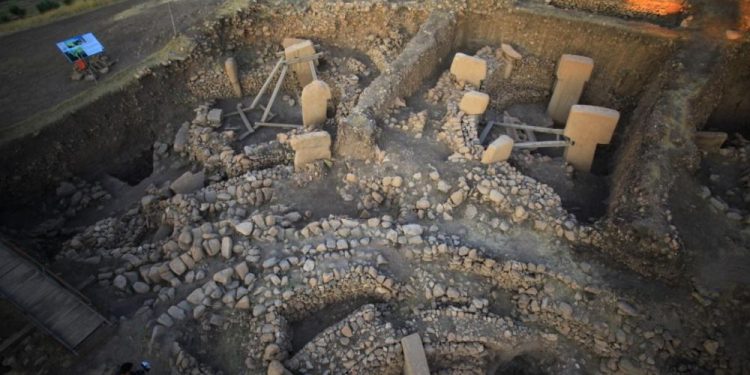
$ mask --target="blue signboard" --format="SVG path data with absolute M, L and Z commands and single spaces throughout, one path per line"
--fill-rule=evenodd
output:
M 70 62 L 74 62 L 79 59 L 93 56 L 101 53 L 105 50 L 103 46 L 92 33 L 85 34 L 73 37 L 58 43 L 57 44 L 58 49 L 63 53 Z

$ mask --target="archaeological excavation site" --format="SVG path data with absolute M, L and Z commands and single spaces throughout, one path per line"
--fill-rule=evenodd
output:
M 0 135 L 0 341 L 0 373 L 31 374 L 750 374 L 750 0 L 436 0 L 414 1 L 312 0 L 198 1 L 192 18 L 156 17 L 144 26 L 167 24 L 169 40 L 147 57 L 101 38 L 115 64 L 95 81 L 71 81 L 66 69 L 51 92 L 75 91 L 70 100 L 46 103 L 22 116 L 12 100 L 53 95 L 28 84 L 7 95 Z M 170 13 L 189 0 L 171 1 Z

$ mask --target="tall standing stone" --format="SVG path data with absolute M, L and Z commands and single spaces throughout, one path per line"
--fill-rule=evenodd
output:
M 566 148 L 564 155 L 565 160 L 569 163 L 577 170 L 586 172 L 590 171 L 597 145 L 609 143 L 619 120 L 620 114 L 618 111 L 602 107 L 583 105 L 573 105 L 564 130 L 564 135 L 571 140 L 571 145 Z
M 238 98 L 242 98 L 242 90 L 241 85 L 239 80 L 239 76 L 238 67 L 236 61 L 232 56 L 225 61 L 225 71 L 228 77 L 233 89 L 235 94 Z
M 403 375 L 429 375 L 430 373 L 429 368 L 420 335 L 416 333 L 405 337 L 401 339 L 401 344 L 404 356 L 404 368 Z
M 313 55 L 316 53 L 313 43 L 309 39 L 301 42 L 293 44 L 285 48 L 285 56 L 286 60 L 290 60 Z M 290 68 L 294 71 L 301 86 L 303 88 L 313 81 L 313 77 L 309 62 L 305 61 L 299 63 L 291 64 Z
M 329 87 L 323 80 L 315 80 L 304 87 L 301 97 L 301 101 L 303 121 L 303 125 L 307 128 L 311 128 L 322 124 L 326 121 L 327 104 L 329 99 L 331 99 L 331 92 Z
M 549 103 L 548 112 L 551 117 L 555 122 L 562 123 L 566 122 L 572 106 L 578 103 L 582 93 L 585 84 L 589 79 L 592 73 L 594 65 L 593 59 L 583 56 L 565 54 L 560 59 L 557 70 L 557 79 L 552 97 Z

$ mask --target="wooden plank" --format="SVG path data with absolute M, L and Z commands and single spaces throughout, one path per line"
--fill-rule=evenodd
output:
M 71 351 L 107 320 L 84 301 L 85 298 L 53 274 L 49 274 L 44 271 L 45 267 L 31 259 L 22 257 L 4 243 L 0 243 L 0 290 L 5 297 L 22 311 L 36 325 L 59 341 Z M 10 346 L 31 329 L 31 325 L 27 325 L 9 340 L 3 343 L 3 348 Z
M 0 287 L 3 291 L 10 292 L 14 289 L 16 289 L 19 283 L 21 283 L 36 273 L 38 273 L 38 270 L 29 266 L 28 264 L 21 264 L 10 272 L 0 277 Z
M 65 298 L 65 299 L 55 304 L 55 309 L 47 309 L 40 311 L 37 315 L 41 322 L 50 326 L 67 314 L 80 306 L 80 304 L 76 301 L 71 299 Z
M 8 294 L 16 300 L 18 304 L 31 311 L 32 311 L 41 303 L 48 304 L 51 299 L 60 295 L 59 290 L 41 285 L 35 282 L 26 282 L 21 285 Z
M 102 317 L 89 311 L 82 311 L 80 317 L 76 319 L 75 324 L 68 325 L 61 329 L 61 334 L 69 340 L 75 347 L 79 344 L 100 326 L 104 323 Z M 80 306 L 86 310 L 85 306 Z
M 0 261 L 0 275 L 4 274 L 8 272 L 12 269 L 18 266 L 22 262 L 18 257 L 4 257 L 9 253 L 5 251 L 0 251 L 0 255 L 3 255 L 3 257 Z
M 67 341 L 74 347 L 76 346 L 89 334 L 101 324 L 101 319 L 93 314 L 84 305 L 79 305 L 77 308 L 58 320 L 51 328 Z

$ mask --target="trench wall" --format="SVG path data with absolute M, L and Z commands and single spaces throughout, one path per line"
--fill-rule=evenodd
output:
M 689 5 L 687 1 L 683 0 L 552 0 L 550 4 L 562 8 L 582 10 L 605 15 L 648 20 L 654 22 L 670 26 L 676 26 L 685 15 Z
M 185 91 L 175 62 L 176 69 L 166 68 L 157 69 L 157 74 L 147 76 L 126 86 L 123 90 L 108 94 L 89 105 L 44 128 L 39 134 L 28 136 L 5 144 L 2 149 L 3 161 L 0 165 L 0 194 L 3 198 L 0 202 L 0 209 L 5 210 L 21 207 L 42 197 L 47 193 L 54 190 L 60 181 L 73 175 L 84 176 L 123 168 L 132 158 L 139 157 L 150 150 L 160 131 L 172 120 L 186 116 L 180 109 L 191 110 L 191 97 L 179 94 Z
M 84 177 L 108 172 L 114 164 L 128 165 L 129 161 L 148 152 L 157 138 L 169 143 L 179 121 L 193 119 L 192 109 L 201 101 L 235 96 L 223 72 L 223 62 L 228 55 L 237 56 L 240 65 L 244 93 L 251 93 L 258 90 L 266 73 L 258 71 L 258 67 L 267 64 L 257 62 L 259 48 L 272 48 L 277 51 L 283 38 L 291 36 L 308 37 L 345 48 L 357 49 L 369 34 L 377 38 L 388 36 L 391 30 L 400 30 L 405 34 L 414 33 L 426 16 L 424 12 L 391 7 L 387 4 L 337 3 L 332 10 L 329 2 L 315 1 L 307 7 L 296 7 L 288 2 L 283 6 L 256 4 L 224 18 L 207 21 L 202 30 L 194 35 L 196 46 L 187 60 L 153 68 L 152 73 L 133 81 L 122 90 L 109 93 L 87 106 L 47 126 L 37 134 L 16 140 L 0 147 L 3 161 L 0 165 L 0 196 L 0 210 L 12 210 L 36 201 L 53 192 L 60 182 L 74 175 Z
M 336 150 L 339 155 L 359 159 L 367 159 L 373 156 L 377 130 L 376 118 L 393 103 L 394 99 L 409 96 L 421 86 L 426 78 L 434 74 L 439 66 L 447 59 L 453 45 L 455 17 L 445 12 L 435 12 L 428 19 L 389 68 L 374 80 L 363 92 L 356 106 L 344 123 L 339 126 L 336 144 Z
M 494 80 L 485 83 L 491 93 L 506 89 L 508 85 L 543 90 L 547 96 L 538 99 L 548 102 L 554 85 L 557 62 L 563 54 L 577 54 L 590 57 L 594 60 L 595 68 L 581 98 L 582 103 L 603 106 L 627 112 L 634 108 L 647 83 L 664 67 L 664 63 L 676 48 L 677 33 L 645 24 L 628 22 L 604 17 L 581 17 L 579 12 L 537 7 L 521 7 L 511 12 L 497 12 L 489 14 L 478 14 L 465 17 L 459 22 L 457 42 L 459 50 L 474 51 L 486 45 L 499 47 L 500 43 L 510 43 L 524 56 L 519 67 L 514 72 L 509 82 L 501 82 L 501 75 L 495 75 Z M 524 66 L 524 60 L 534 60 L 535 66 Z
M 728 75 L 726 83 L 722 88 L 722 97 L 717 106 L 705 124 L 703 128 L 723 131 L 731 134 L 737 132 L 743 135 L 745 138 L 750 139 L 750 62 L 750 48 L 746 45 L 738 45 L 730 47 L 737 50 L 737 57 L 730 63 L 728 63 L 725 69 Z

